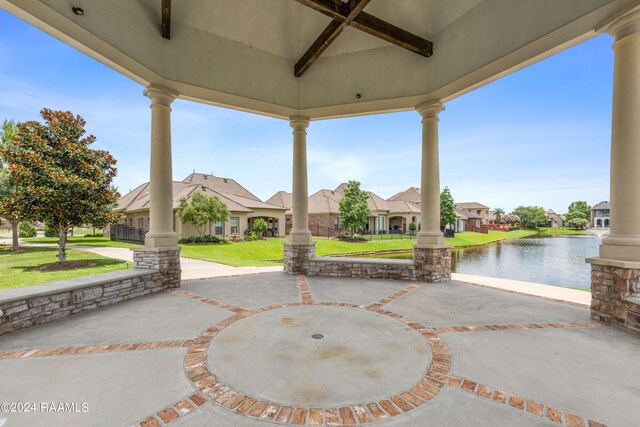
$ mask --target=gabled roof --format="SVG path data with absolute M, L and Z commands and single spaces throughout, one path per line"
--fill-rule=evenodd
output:
M 389 209 L 390 214 L 395 213 L 407 213 L 420 214 L 420 208 L 415 204 L 407 201 L 399 200 L 388 200 L 387 205 Z
M 610 203 L 607 201 L 602 201 L 591 208 L 593 209 L 591 210 L 606 210 L 610 209 Z
M 455 209 L 457 216 L 458 216 L 464 219 L 481 219 L 483 218 L 479 215 L 467 209 L 456 207 Z
M 279 191 L 270 198 L 265 202 L 270 204 L 283 207 L 288 209 L 292 208 L 292 193 L 284 191 Z
M 456 203 L 456 206 L 461 208 L 464 209 L 489 209 L 489 207 L 477 202 L 463 202 L 459 203 Z
M 256 209 L 286 210 L 286 207 L 263 202 L 235 181 L 231 179 L 219 178 L 214 176 L 194 173 L 180 182 L 173 181 L 173 191 L 172 204 L 174 209 L 179 208 L 181 198 L 188 198 L 198 192 L 218 197 L 227 207 L 230 212 L 252 212 Z M 144 183 L 118 200 L 117 211 L 132 211 L 145 210 L 149 208 L 149 183 Z
M 368 191 L 368 206 L 371 211 L 389 211 L 389 207 L 386 201 L 382 198 L 374 193 Z
M 338 193 L 334 191 L 323 189 L 310 196 L 308 200 L 308 210 L 309 214 L 319 214 L 323 213 L 338 214 L 339 210 L 339 200 L 343 198 L 342 193 Z
M 250 192 L 236 181 L 230 178 L 222 178 L 211 175 L 198 173 L 192 173 L 183 180 L 182 182 L 186 183 L 203 185 L 219 193 L 240 196 L 249 199 L 260 201 L 260 199 Z
M 406 190 L 398 193 L 394 195 L 387 199 L 389 201 L 403 201 L 410 202 L 419 206 L 420 202 L 420 192 L 419 188 L 415 187 L 410 187 Z

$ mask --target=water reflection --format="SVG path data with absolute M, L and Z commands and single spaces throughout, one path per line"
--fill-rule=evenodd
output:
M 590 266 L 585 263 L 585 258 L 596 256 L 601 239 L 595 236 L 561 236 L 552 238 L 527 238 L 508 240 L 487 246 L 456 249 L 452 251 L 452 270 L 458 273 L 473 274 L 570 287 L 589 288 L 590 280 Z

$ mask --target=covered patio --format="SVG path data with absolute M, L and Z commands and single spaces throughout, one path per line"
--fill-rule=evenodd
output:
M 379 424 L 385 426 L 443 425 L 449 426 L 544 425 L 588 426 L 631 426 L 637 424 L 637 408 L 640 403 L 639 340 L 628 333 L 589 318 L 589 308 L 455 281 L 435 284 L 397 281 L 295 276 L 282 273 L 185 281 L 180 289 L 169 290 L 0 337 L 1 402 L 71 402 L 79 409 L 63 412 L 38 410 L 27 413 L 0 413 L 9 426 L 54 425 L 190 426 L 331 425 Z
M 640 311 L 640 129 L 640 0 L 505 0 L 407 1 L 317 0 L 172 2 L 168 0 L 0 0 L 0 7 L 140 83 L 151 103 L 150 224 L 144 247 L 134 250 L 135 271 L 0 298 L 0 397 L 7 402 L 76 402 L 78 410 L 0 414 L 11 425 L 257 425 L 267 423 L 303 425 L 504 425 L 629 426 L 639 423 L 635 409 L 640 403 L 640 371 L 638 367 Z M 611 229 L 592 265 L 592 302 L 590 308 L 451 281 L 451 250 L 440 231 L 438 123 L 447 101 L 605 31 L 614 37 L 615 64 L 611 151 Z M 172 212 L 171 104 L 176 97 L 288 120 L 292 128 L 292 229 L 284 248 L 284 273 L 183 282 Z M 420 227 L 411 260 L 348 260 L 316 256 L 308 219 L 307 136 L 313 141 L 313 121 L 415 109 L 422 133 L 421 178 Z

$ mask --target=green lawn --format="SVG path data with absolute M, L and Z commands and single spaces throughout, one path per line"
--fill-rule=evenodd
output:
M 547 237 L 561 235 L 592 235 L 594 234 L 587 230 L 578 230 L 569 228 L 561 227 L 543 227 L 538 229 L 538 233 L 540 237 Z
M 138 246 L 140 245 L 122 242 L 112 241 L 108 238 L 100 237 L 81 237 L 75 236 L 73 237 L 69 236 L 67 242 L 68 247 L 76 245 L 81 246 L 91 246 L 114 247 L 128 248 Z M 59 238 L 55 237 L 51 238 L 42 237 L 21 239 L 21 241 L 32 243 L 57 244 Z
M 74 250 L 67 250 L 67 260 L 72 261 L 82 260 L 93 262 L 94 266 L 63 271 L 55 271 L 45 272 L 36 270 L 37 268 L 57 261 L 57 249 L 51 248 L 23 248 L 16 252 L 4 250 L 9 246 L 0 245 L 0 289 L 14 288 L 79 277 L 125 269 L 127 264 L 122 261 L 97 255 L 89 252 Z
M 274 238 L 259 241 L 222 244 L 198 244 L 182 245 L 181 256 L 235 266 L 268 266 L 279 265 L 283 255 L 282 238 Z M 321 256 L 368 252 L 375 252 L 395 250 L 411 250 L 415 240 L 390 240 L 380 241 L 376 240 L 356 243 L 325 239 L 315 239 L 316 245 L 316 254 Z M 447 243 L 456 247 L 463 246 L 475 246 L 506 239 L 523 237 L 535 235 L 537 231 L 529 230 L 521 230 L 510 232 L 503 232 L 491 231 L 487 234 L 467 232 L 457 233 L 455 238 L 445 239 Z

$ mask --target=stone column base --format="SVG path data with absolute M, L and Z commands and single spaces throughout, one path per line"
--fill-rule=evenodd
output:
M 633 331 L 640 333 L 640 263 L 608 260 L 601 258 L 591 258 L 586 261 L 592 265 L 591 280 L 591 293 L 592 297 L 591 308 L 591 318 L 620 326 Z
M 315 243 L 296 243 L 286 242 L 283 243 L 284 249 L 284 271 L 289 274 L 307 274 L 309 270 L 309 262 L 311 258 L 315 257 Z
M 159 270 L 162 281 L 162 286 L 166 288 L 176 288 L 180 287 L 181 281 L 181 275 L 180 256 L 181 246 L 175 246 L 173 247 L 153 248 L 145 247 L 132 249 L 134 256 L 134 269 L 150 269 Z
M 413 256 L 415 271 L 415 276 L 417 280 L 429 282 L 436 282 L 447 281 L 451 279 L 451 246 L 445 245 L 440 246 L 422 245 L 415 244 L 413 248 Z

